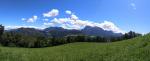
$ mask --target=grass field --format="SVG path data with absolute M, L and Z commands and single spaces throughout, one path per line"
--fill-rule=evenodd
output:
M 93 43 L 83 42 L 73 43 L 57 46 L 53 47 L 41 48 L 26 48 L 8 47 L 0 47 L 0 61 L 150 61 L 150 35 L 146 35 L 146 36 L 134 38 L 134 39 L 127 40 L 118 42 L 108 43 Z

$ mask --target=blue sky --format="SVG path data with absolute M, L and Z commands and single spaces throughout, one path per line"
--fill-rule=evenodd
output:
M 56 21 L 54 20 L 60 21 L 58 20 L 62 19 L 66 21 L 70 20 L 69 17 L 70 19 L 72 15 L 76 16 L 78 21 L 76 22 L 84 22 L 84 24 L 90 22 L 90 23 L 109 24 L 113 25 L 116 27 L 111 26 L 114 28 L 118 27 L 121 31 L 129 31 L 131 30 L 142 33 L 147 33 L 150 31 L 149 27 L 150 21 L 150 0 L 0 0 L 0 23 L 6 26 L 12 27 L 19 26 L 32 26 L 44 28 L 44 23 L 47 24 L 54 22 Z M 54 16 L 44 17 L 43 13 L 47 14 L 52 11 L 57 11 L 58 9 L 58 11 L 57 15 Z M 69 24 L 70 28 L 79 27 L 82 25 L 78 26 L 80 24 L 75 25 Z M 52 25 L 55 26 L 62 26 L 65 24 L 63 23 L 55 24 Z M 71 11 L 71 13 L 70 14 L 66 14 L 66 10 Z M 29 19 L 34 20 L 36 20 L 32 22 L 33 21 L 28 21 Z M 48 21 L 44 21 L 44 19 L 48 19 Z M 34 17 L 38 16 L 37 17 L 37 18 Z M 100 27 L 102 27 L 101 24 Z M 96 26 L 98 26 L 97 24 Z

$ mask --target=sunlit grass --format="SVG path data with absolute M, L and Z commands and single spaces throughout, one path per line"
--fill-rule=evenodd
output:
M 8 47 L 0 47 L 0 61 L 150 61 L 150 35 L 146 35 L 146 36 L 134 38 L 135 39 L 126 40 L 118 42 L 108 43 L 92 43 L 84 42 L 72 43 L 58 46 L 43 48 L 26 48 Z

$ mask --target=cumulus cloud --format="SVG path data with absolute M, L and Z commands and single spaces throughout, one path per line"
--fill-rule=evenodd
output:
M 82 29 L 86 26 L 99 27 L 105 30 L 112 31 L 116 33 L 124 33 L 120 28 L 116 26 L 113 22 L 109 21 L 105 21 L 101 23 L 91 21 L 87 20 L 83 20 L 79 19 L 79 17 L 71 12 L 72 11 L 67 10 L 65 11 L 67 15 L 68 13 L 70 16 L 66 18 L 55 18 L 51 20 L 50 20 L 47 18 L 44 17 L 53 17 L 58 15 L 59 14 L 59 10 L 55 9 L 53 9 L 47 13 L 45 13 L 43 14 L 44 18 L 43 17 L 44 24 L 43 22 L 44 26 L 49 27 L 62 27 L 66 29 Z M 35 22 L 37 20 L 37 16 L 33 16 L 32 18 L 25 19 L 27 18 L 22 18 L 23 21 L 31 22 Z M 11 26 L 6 27 L 9 29 L 9 28 L 13 28 L 26 27 L 33 28 L 37 28 L 40 29 L 38 28 L 42 29 L 40 27 L 30 26 L 12 26 L 14 27 Z M 132 6 L 135 6 L 135 4 L 132 4 Z M 43 28 L 44 28 L 46 27 L 41 27 Z
M 71 20 L 78 20 L 79 19 L 76 15 L 72 14 L 71 16 Z
M 71 14 L 73 13 L 69 10 L 66 10 L 66 14 Z
M 52 10 L 46 13 L 43 13 L 43 16 L 46 17 L 53 17 L 58 15 L 59 14 L 59 10 L 57 9 L 52 9 Z
M 48 26 L 57 27 L 55 26 L 60 27 L 62 27 L 66 29 L 81 29 L 85 27 L 85 26 L 89 26 L 96 27 L 94 26 L 99 27 L 105 30 L 112 31 L 116 33 L 123 33 L 123 31 L 118 28 L 114 23 L 109 21 L 105 21 L 101 23 L 98 23 L 86 20 L 81 20 L 77 18 L 76 17 L 76 21 L 73 20 L 75 19 L 69 18 L 54 18 L 54 19 L 47 23 L 44 23 L 44 25 Z
M 29 19 L 23 18 L 21 20 L 32 23 L 35 22 L 37 22 L 35 21 L 39 18 L 35 15 L 31 18 L 27 18 Z
M 123 33 L 123 31 L 116 26 L 113 22 L 107 21 L 102 22 L 104 23 L 100 23 L 99 22 L 98 27 L 104 28 L 102 29 L 112 31 L 118 33 Z

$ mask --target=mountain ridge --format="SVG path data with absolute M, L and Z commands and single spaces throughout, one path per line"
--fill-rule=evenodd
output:
M 19 33 L 23 33 L 31 35 L 34 34 L 34 35 L 39 34 L 40 36 L 40 34 L 45 36 L 58 37 L 62 37 L 70 35 L 85 35 L 94 36 L 109 37 L 118 37 L 123 35 L 120 33 L 115 33 L 112 31 L 108 31 L 98 27 L 84 26 L 86 27 L 80 30 L 72 29 L 65 29 L 61 27 L 49 27 L 42 30 L 37 29 L 33 28 L 21 28 L 9 30 L 7 30 L 7 32 L 11 32 L 9 31 Z

